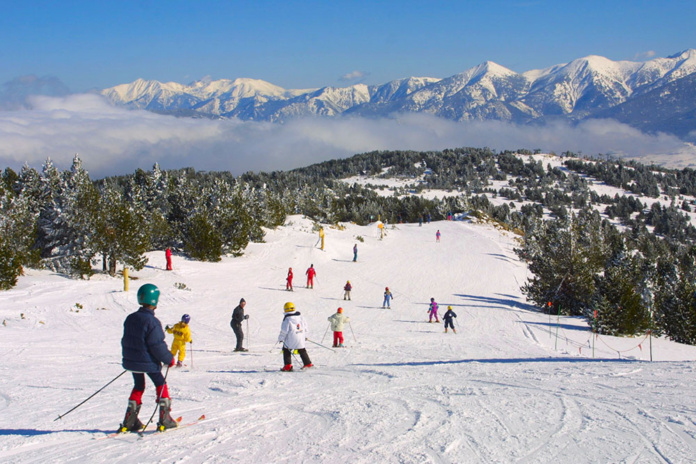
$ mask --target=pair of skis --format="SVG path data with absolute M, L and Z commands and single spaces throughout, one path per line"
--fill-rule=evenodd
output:
M 133 433 L 137 433 L 141 439 L 145 437 L 162 433 L 186 428 L 200 423 L 206 420 L 205 413 L 192 422 L 182 423 L 183 417 L 178 417 L 174 420 L 178 423 L 177 427 L 161 430 L 158 424 L 155 429 L 150 429 L 150 428 L 136 432 L 122 431 L 120 430 L 116 432 L 110 433 L 104 436 L 95 439 L 103 439 L 112 438 Z

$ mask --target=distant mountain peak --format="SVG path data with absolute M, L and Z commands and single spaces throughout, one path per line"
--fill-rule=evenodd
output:
M 300 89 L 288 90 L 260 79 L 244 78 L 212 80 L 209 76 L 188 85 L 142 79 L 103 90 L 102 94 L 116 104 L 160 112 L 211 117 L 233 117 L 246 120 L 281 121 L 297 117 L 314 116 L 330 117 L 345 114 L 379 117 L 400 113 L 414 113 L 423 112 L 455 121 L 496 119 L 518 123 L 542 122 L 550 118 L 565 118 L 575 121 L 592 117 L 674 82 L 677 87 L 692 81 L 682 78 L 696 74 L 696 49 L 687 49 L 666 59 L 661 57 L 642 62 L 614 61 L 602 56 L 590 55 L 547 68 L 518 73 L 492 61 L 486 61 L 465 71 L 445 78 L 407 77 L 379 85 L 358 84 L 346 87 L 327 86 L 317 89 Z M 648 107 L 638 111 L 634 105 L 626 105 L 621 119 L 629 124 L 635 116 L 635 125 L 648 130 L 653 126 L 669 132 Z M 696 132 L 696 122 L 687 118 L 691 110 L 696 111 L 696 98 L 690 98 L 695 92 L 688 88 L 678 103 L 680 113 L 686 119 L 678 121 L 681 133 Z M 669 92 L 679 90 L 670 85 Z
M 673 55 L 666 57 L 669 59 L 686 59 L 696 57 L 696 49 L 686 49 L 682 51 Z

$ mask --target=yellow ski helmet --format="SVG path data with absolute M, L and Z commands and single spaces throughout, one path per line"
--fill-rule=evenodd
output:
M 452 306 L 451 305 L 447 307 L 448 310 L 452 310 Z
M 284 306 L 284 312 L 290 312 L 295 311 L 295 305 L 291 302 L 286 302 Z

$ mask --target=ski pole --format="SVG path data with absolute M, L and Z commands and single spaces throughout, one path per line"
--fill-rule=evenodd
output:
M 270 353 L 274 352 L 277 348 L 276 347 L 277 344 L 281 342 L 277 341 L 273 346 L 269 352 Z
M 329 323 L 325 332 L 324 336 L 322 338 L 321 342 L 323 343 L 325 337 L 328 332 L 329 329 L 331 324 Z
M 349 321 L 348 324 L 351 330 L 351 332 L 354 338 L 354 341 L 357 342 L 357 338 L 356 338 L 353 330 L 352 325 Z
M 321 344 L 308 339 L 305 340 L 308 341 L 314 344 L 322 347 L 333 352 L 335 352 L 335 350 L 331 348 L 325 346 Z
M 148 421 L 142 428 L 142 429 L 138 432 L 141 437 L 143 435 L 143 431 L 147 428 L 152 421 L 157 411 L 160 406 L 160 396 L 158 393 L 157 397 L 156 406 L 149 420 Z M 166 385 L 166 381 L 170 368 L 168 365 L 165 373 L 164 380 L 164 384 L 162 385 Z
M 192 370 L 194 366 L 193 357 L 193 352 L 192 341 L 188 343 L 190 343 L 191 359 L 191 368 Z
M 250 343 L 250 339 L 249 324 L 248 319 L 246 319 L 247 338 L 247 349 L 249 349 Z
M 117 376 L 101 388 L 86 399 L 65 413 L 61 415 L 58 416 L 54 421 L 61 419 L 65 416 L 79 407 L 95 396 L 120 377 L 128 370 L 125 370 L 122 372 Z

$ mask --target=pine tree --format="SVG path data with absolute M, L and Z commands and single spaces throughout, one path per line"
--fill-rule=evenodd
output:
M 39 252 L 33 248 L 36 233 L 36 215 L 32 213 L 29 203 L 26 198 L 19 197 L 11 190 L 0 184 L 0 289 L 5 290 L 12 288 L 16 283 L 18 278 L 23 272 L 25 266 L 39 267 Z
M 602 269 L 604 254 L 601 223 L 598 215 L 588 210 L 582 210 L 577 217 L 573 214 L 568 219 L 559 219 L 538 223 L 535 229 L 528 231 L 524 248 L 516 250 L 519 256 L 529 262 L 529 270 L 533 275 L 522 288 L 523 292 L 533 301 L 543 308 L 570 315 L 582 315 L 589 316 L 592 311 L 592 299 L 595 293 L 595 277 Z M 548 306 L 549 301 L 553 306 Z
M 651 319 L 649 309 L 643 298 L 643 293 L 641 289 L 646 284 L 640 257 L 636 255 L 631 255 L 624 249 L 617 254 L 605 268 L 603 273 L 597 277 L 597 300 L 598 324 L 597 328 L 598 332 L 612 335 L 632 335 L 643 333 L 651 327 Z
M 184 229 L 184 251 L 194 259 L 204 261 L 217 262 L 221 260 L 223 241 L 221 233 L 210 220 L 205 213 L 197 213 L 190 218 L 187 222 Z
M 91 245 L 94 249 L 102 255 L 105 266 L 110 275 L 115 275 L 118 262 L 137 270 L 142 269 L 148 260 L 143 254 L 150 249 L 150 237 L 146 214 L 142 205 L 129 205 L 121 194 L 112 189 L 107 189 L 103 194 L 100 205 L 100 213 L 96 222 L 95 231 Z

